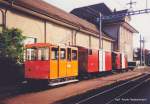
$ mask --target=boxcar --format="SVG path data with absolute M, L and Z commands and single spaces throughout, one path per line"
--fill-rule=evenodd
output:
M 82 74 L 88 74 L 86 73 L 90 74 L 99 72 L 98 67 L 98 61 L 99 63 L 98 58 L 98 50 L 94 49 L 90 49 L 82 47 L 78 47 L 78 53 L 79 61 L 78 59 L 79 63 L 79 73 Z

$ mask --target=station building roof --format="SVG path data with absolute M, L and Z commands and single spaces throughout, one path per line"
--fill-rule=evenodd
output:
M 93 32 L 94 33 L 98 35 L 99 33 L 99 31 L 95 25 L 80 18 L 72 14 L 66 12 L 46 2 L 42 0 L 3 0 L 5 1 L 0 1 L 0 2 L 4 2 L 2 3 L 6 2 L 6 3 L 11 5 L 11 3 L 13 3 L 12 7 L 16 5 L 17 6 L 25 8 L 38 13 L 49 17 L 55 19 L 59 21 L 64 22 L 70 25 L 76 26 L 87 31 Z
M 68 13 L 48 3 L 42 0 L 4 0 L 0 1 L 0 3 L 8 6 L 11 8 L 16 8 L 21 10 L 22 12 L 22 9 L 16 7 L 20 7 L 28 10 L 31 11 L 30 14 L 34 15 L 36 14 L 32 13 L 35 12 L 39 14 L 41 14 L 35 16 L 39 16 L 40 18 L 42 17 L 39 15 L 45 15 L 43 16 L 47 16 L 47 17 L 55 19 L 55 20 L 63 22 L 69 25 L 71 25 L 80 29 L 82 29 L 86 31 L 90 31 L 88 32 L 96 34 L 95 36 L 99 37 L 99 31 L 96 25 L 94 25 L 94 24 L 87 21 L 73 14 Z M 106 37 L 112 40 L 112 38 L 105 35 L 102 36 L 105 37 Z M 28 11 L 24 11 L 24 12 L 29 13 L 29 12 Z M 105 13 L 106 12 L 107 14 L 107 11 L 103 12 Z

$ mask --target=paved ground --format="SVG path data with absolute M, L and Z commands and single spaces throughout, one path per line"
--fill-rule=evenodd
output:
M 97 89 L 93 91 L 80 95 L 73 97 L 70 98 L 62 101 L 56 102 L 59 104 L 101 104 L 99 103 L 104 104 L 150 104 L 150 88 L 149 90 L 150 82 L 150 74 L 145 74 L 145 75 L 138 77 L 138 78 L 126 81 L 125 81 L 108 86 L 104 88 Z
M 6 99 L 3 100 L 2 99 L 0 104 L 49 104 L 57 102 L 64 99 L 68 98 L 72 96 L 81 95 L 79 94 L 86 93 L 88 91 L 89 91 L 100 88 L 107 85 L 112 85 L 110 84 L 114 83 L 118 84 L 115 82 L 123 81 L 131 78 L 136 77 L 143 74 L 143 72 L 148 71 L 149 71 L 149 69 L 145 69 L 141 70 L 138 69 L 138 70 L 128 72 L 120 74 L 117 74 L 105 77 L 98 78 L 89 80 L 81 81 L 77 83 L 69 84 L 64 86 L 53 88 L 48 88 L 36 91 L 33 91 L 17 95 L 17 96 L 10 97 Z

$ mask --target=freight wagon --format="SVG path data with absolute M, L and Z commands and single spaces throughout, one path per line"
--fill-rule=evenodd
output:
M 116 52 L 112 52 L 112 70 L 115 71 L 120 72 L 124 70 L 127 70 L 128 68 L 128 64 L 126 55 L 124 53 Z
M 79 47 L 78 45 L 78 55 L 79 61 L 78 59 L 79 65 L 79 74 L 81 75 L 94 74 L 99 72 L 99 67 L 98 62 L 99 64 L 98 54 L 98 50 L 94 49 L 90 49 L 82 47 Z

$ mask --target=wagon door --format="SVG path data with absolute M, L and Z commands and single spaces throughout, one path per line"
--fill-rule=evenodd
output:
M 57 47 L 53 47 L 52 45 L 50 53 L 51 54 L 50 61 L 50 79 L 55 79 L 59 77 L 58 68 L 59 68 L 58 65 L 58 56 L 59 56 L 58 52 L 59 48 Z
M 59 58 L 59 78 L 62 78 L 67 77 L 67 65 L 66 54 L 67 56 L 66 52 L 66 48 L 59 47 L 61 48 L 58 50 L 60 50 L 59 53 L 60 53 Z
M 87 65 L 88 61 L 87 63 L 88 59 L 88 54 L 87 49 L 79 48 L 78 49 L 78 62 L 79 74 L 87 73 L 88 71 Z
M 112 70 L 115 70 L 116 68 L 116 53 L 112 52 Z
M 108 71 L 112 70 L 112 59 L 111 52 L 105 52 L 105 62 L 106 63 L 105 66 L 106 64 L 105 68 L 107 69 L 104 70 Z
M 94 50 L 90 49 L 88 51 L 88 72 L 93 73 L 99 72 L 98 71 L 98 50 Z
M 71 48 L 67 48 L 67 67 L 66 65 L 67 69 L 67 74 L 68 78 L 70 76 L 72 76 L 72 67 L 71 60 L 72 62 L 71 55 Z
M 119 53 L 117 53 L 116 60 L 116 66 L 117 64 L 116 69 L 121 69 L 121 54 Z
M 71 60 L 72 68 L 72 76 L 78 76 L 78 50 L 76 49 L 72 49 L 72 56 L 71 54 L 72 58 L 72 62 Z

